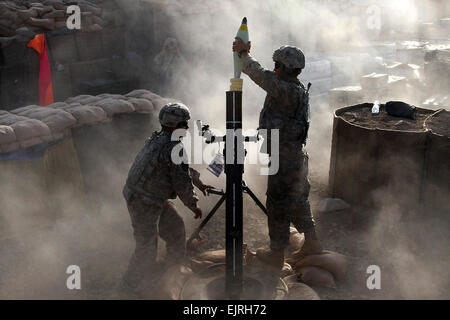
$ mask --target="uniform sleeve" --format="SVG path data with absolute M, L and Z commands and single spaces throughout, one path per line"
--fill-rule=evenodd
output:
M 177 164 L 170 160 L 169 161 L 169 177 L 173 188 L 177 195 L 180 199 L 188 208 L 193 209 L 197 206 L 198 197 L 195 192 L 193 186 L 188 164 L 186 163 Z M 183 147 L 180 152 L 184 152 L 182 153 L 185 154 Z M 169 151 L 171 152 L 172 147 Z
M 267 69 L 263 68 L 257 60 L 250 56 L 243 59 L 243 72 L 249 76 L 254 82 L 264 90 L 271 96 L 275 98 L 284 97 L 287 93 L 287 88 L 284 82 L 278 79 L 278 78 L 274 72 Z

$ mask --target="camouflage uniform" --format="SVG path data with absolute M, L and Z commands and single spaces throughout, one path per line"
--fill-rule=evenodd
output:
M 192 181 L 198 187 L 201 183 L 199 179 L 200 174 L 193 169 L 188 167 L 187 162 L 180 164 L 174 164 L 171 158 L 172 149 L 181 141 L 171 141 L 171 132 L 164 130 L 155 133 L 147 140 L 143 148 L 137 156 L 130 170 L 123 192 L 128 207 L 136 242 L 135 252 L 131 258 L 128 269 L 124 277 L 124 283 L 133 288 L 137 286 L 144 273 L 152 270 L 155 265 L 157 253 L 158 230 L 160 236 L 166 242 L 167 254 L 174 262 L 181 262 L 185 255 L 185 228 L 183 220 L 178 213 L 175 206 L 169 199 L 175 199 L 177 195 L 187 207 L 191 209 L 196 207 L 198 198 L 193 189 Z
M 289 225 L 291 221 L 300 232 L 308 231 L 314 228 L 314 224 L 308 199 L 310 186 L 308 179 L 308 156 L 304 147 L 309 126 L 309 111 L 308 94 L 303 86 L 297 78 L 287 81 L 281 80 L 274 72 L 263 68 L 254 58 L 248 56 L 243 61 L 243 71 L 258 85 L 267 92 L 263 108 L 260 114 L 259 129 L 279 129 L 279 171 L 274 175 L 269 175 L 268 180 L 267 196 L 268 224 L 272 250 L 280 250 L 286 247 L 289 241 Z M 270 137 L 270 133 L 266 136 Z

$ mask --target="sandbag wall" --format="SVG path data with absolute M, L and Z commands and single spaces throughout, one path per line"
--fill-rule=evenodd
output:
M 341 198 L 350 203 L 375 208 L 381 208 L 387 206 L 393 206 L 406 212 L 424 208 L 435 214 L 448 213 L 448 199 L 449 195 L 448 182 L 450 178 L 449 161 L 449 135 L 438 134 L 426 126 L 434 118 L 447 113 L 443 110 L 436 112 L 430 110 L 420 109 L 425 114 L 429 114 L 421 129 L 408 131 L 369 127 L 358 125 L 344 119 L 342 115 L 346 112 L 372 108 L 372 104 L 366 103 L 338 109 L 334 112 L 334 119 L 329 184 L 329 191 L 332 196 Z M 449 121 L 447 116 L 443 121 Z
M 112 193 L 115 188 L 111 182 L 119 184 L 118 188 L 122 187 L 131 162 L 144 141 L 156 128 L 157 117 L 153 116 L 168 101 L 147 90 L 136 90 L 124 96 L 120 95 L 104 94 L 97 96 L 79 96 L 45 107 L 33 105 L 9 111 L 0 111 L 0 191 L 2 231 L 15 228 L 11 225 L 17 221 L 14 217 L 23 217 L 20 229 L 36 224 L 51 224 L 54 219 L 68 212 L 72 214 L 85 214 L 86 200 L 95 199 L 95 203 L 99 204 L 107 197 L 113 198 L 122 195 Z M 112 173 L 116 180 L 110 179 Z

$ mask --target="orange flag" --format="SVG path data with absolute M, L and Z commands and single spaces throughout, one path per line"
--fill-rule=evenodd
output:
M 47 106 L 54 103 L 54 99 L 52 85 L 52 79 L 50 65 L 48 57 L 46 41 L 44 34 L 37 34 L 35 38 L 28 43 L 28 47 L 32 48 L 38 52 L 40 61 L 39 86 L 39 102 L 41 106 Z

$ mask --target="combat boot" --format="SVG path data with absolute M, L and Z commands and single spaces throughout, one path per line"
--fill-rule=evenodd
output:
M 261 248 L 256 251 L 256 256 L 262 261 L 271 267 L 280 272 L 284 264 L 284 250 L 279 250 L 263 249 Z

